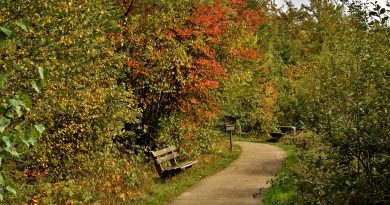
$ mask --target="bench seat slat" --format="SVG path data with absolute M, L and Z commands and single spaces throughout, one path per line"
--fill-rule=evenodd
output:
M 197 163 L 199 161 L 185 161 L 187 162 L 180 163 L 179 166 L 183 169 L 184 169 L 193 165 Z
M 174 152 L 172 153 L 167 155 L 163 157 L 161 157 L 157 159 L 156 160 L 157 163 L 160 164 L 164 162 L 168 162 L 167 161 L 177 157 L 180 155 L 176 152 Z
M 177 166 L 172 167 L 165 169 L 168 170 L 172 170 L 181 169 L 185 169 L 197 163 L 199 161 L 187 161 L 182 163 L 181 163 Z
M 157 157 L 165 154 L 176 150 L 176 147 L 174 146 L 170 146 L 170 147 L 160 150 L 156 151 L 152 151 L 152 155 L 155 157 Z

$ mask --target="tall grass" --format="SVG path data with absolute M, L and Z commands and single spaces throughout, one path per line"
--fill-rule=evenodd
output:
M 283 162 L 281 169 L 276 180 L 272 181 L 272 185 L 267 191 L 263 200 L 265 205 L 280 205 L 289 204 L 290 199 L 295 196 L 295 192 L 294 187 L 290 180 L 289 181 L 290 177 L 293 173 L 291 168 L 297 165 L 298 159 L 296 152 L 293 145 L 288 145 L 283 142 L 280 142 L 271 144 L 282 148 L 286 150 L 287 156 Z

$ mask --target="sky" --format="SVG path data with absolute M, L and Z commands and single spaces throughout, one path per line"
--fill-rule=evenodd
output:
M 292 3 L 298 8 L 300 8 L 301 4 L 308 4 L 309 2 L 309 0 L 291 0 Z M 284 2 L 286 1 L 282 0 L 275 0 L 275 2 L 278 6 L 279 7 L 285 4 Z
M 298 8 L 300 8 L 301 4 L 305 4 L 308 5 L 310 1 L 311 0 L 289 0 Z M 285 0 L 273 0 L 271 1 L 275 1 L 275 2 L 278 6 L 279 7 L 284 5 Z M 383 6 L 385 5 L 386 1 L 387 0 L 365 0 L 369 2 L 372 1 L 372 2 L 376 1 Z

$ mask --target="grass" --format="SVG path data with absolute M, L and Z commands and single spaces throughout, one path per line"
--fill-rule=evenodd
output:
M 171 201 L 189 188 L 197 183 L 201 180 L 223 169 L 236 159 L 238 158 L 241 152 L 241 148 L 235 144 L 234 148 L 232 153 L 228 152 L 228 141 L 223 139 L 217 146 L 220 150 L 214 155 L 206 155 L 202 157 L 196 165 L 171 178 L 167 179 L 161 179 L 155 176 L 154 181 L 152 181 L 143 188 L 148 190 L 139 200 L 136 204 L 158 205 L 165 204 Z M 135 202 L 129 202 L 130 205 Z
M 282 148 L 287 151 L 287 156 L 283 163 L 277 179 L 273 183 L 265 195 L 263 201 L 265 205 L 278 205 L 289 204 L 290 199 L 295 195 L 295 191 L 289 179 L 292 173 L 291 169 L 298 161 L 296 153 L 292 145 L 288 145 L 283 142 L 279 142 L 275 143 L 266 143 L 271 144 Z
M 283 162 L 282 166 L 277 178 L 272 185 L 267 191 L 262 202 L 266 205 L 278 205 L 289 204 L 290 199 L 295 195 L 295 191 L 290 181 L 289 182 L 289 177 L 292 173 L 291 171 L 291 167 L 295 166 L 297 162 L 297 156 L 293 146 L 289 145 L 282 141 L 276 142 L 267 142 L 268 137 L 265 135 L 258 136 L 254 135 L 247 136 L 239 136 L 232 138 L 237 141 L 242 141 L 260 143 L 268 144 L 276 146 L 286 150 L 287 154 L 286 158 Z
M 267 134 L 263 133 L 265 134 L 248 133 L 250 134 L 233 135 L 233 141 L 243 141 L 247 142 L 262 143 L 266 142 L 270 137 Z

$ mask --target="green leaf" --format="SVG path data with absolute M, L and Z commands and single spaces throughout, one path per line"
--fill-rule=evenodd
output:
M 8 127 L 11 121 L 7 118 L 3 116 L 0 116 L 0 133 L 3 133 L 6 127 Z
M 10 103 L 14 108 L 18 115 L 18 117 L 19 117 L 23 116 L 23 112 L 21 110 L 21 106 L 24 105 L 24 102 L 20 100 L 12 99 L 11 98 Z
M 35 80 L 31 82 L 32 87 L 36 92 L 40 93 L 41 91 L 41 87 L 42 87 L 40 82 Z
M 41 134 L 43 133 L 45 129 L 44 125 L 40 124 L 36 124 L 38 125 L 34 125 L 35 129 Z
M 22 135 L 24 136 L 20 136 L 20 138 L 24 144 L 26 144 L 29 148 L 30 146 L 31 145 L 35 145 L 36 141 L 37 140 L 33 137 L 28 135 Z
M 4 88 L 7 84 L 8 79 L 8 75 L 6 74 L 5 74 L 1 76 L 0 79 L 0 88 Z M 1 32 L 0 34 L 0 40 L 1 38 Z
M 39 74 L 41 79 L 44 81 L 46 81 L 48 73 L 48 70 L 46 68 L 38 67 Z
M 27 120 L 23 120 L 23 121 L 19 123 L 16 125 L 15 124 L 14 130 L 19 131 L 23 131 L 23 128 L 27 122 Z
M 8 147 L 4 148 L 4 150 L 11 154 L 11 155 L 15 157 L 19 157 L 19 153 L 17 151 L 15 147 Z
M 20 109 L 16 109 L 17 116 L 19 117 L 19 118 L 23 116 L 24 114 Z
M 16 195 L 16 191 L 15 186 L 11 185 L 10 185 L 5 188 L 8 192 L 9 192 L 15 195 Z
M 387 9 L 383 8 L 381 9 L 380 10 L 380 14 L 383 14 L 387 11 L 385 10 Z
M 16 22 L 16 26 L 17 25 L 25 31 L 28 31 L 26 24 L 22 21 L 18 21 L 20 22 Z
M 3 201 L 4 191 L 3 189 L 0 189 L 0 201 Z
M 36 138 L 32 137 L 30 137 L 30 141 L 29 139 L 30 144 L 34 146 L 36 143 Z
M 12 106 L 16 109 L 20 109 L 20 106 L 24 104 L 24 102 L 20 100 L 12 99 L 9 100 L 9 101 Z
M 32 101 L 29 95 L 28 95 L 24 93 L 23 92 L 20 96 L 23 101 L 24 101 L 25 105 L 27 108 L 31 108 L 32 106 Z
M 26 135 L 22 135 L 21 137 L 20 135 L 20 138 L 25 145 L 29 147 L 30 147 L 30 137 Z
M 9 137 L 7 136 L 3 136 L 2 139 L 6 145 L 7 147 L 11 147 L 11 141 Z
M 13 36 L 14 34 L 15 33 L 11 30 L 3 27 L 0 27 L 0 30 L 9 37 Z
M 0 185 L 4 185 L 4 179 L 1 173 L 0 174 Z
M 35 127 L 30 130 L 30 134 L 28 135 L 35 137 L 35 138 L 39 138 L 41 134 L 39 133 Z

